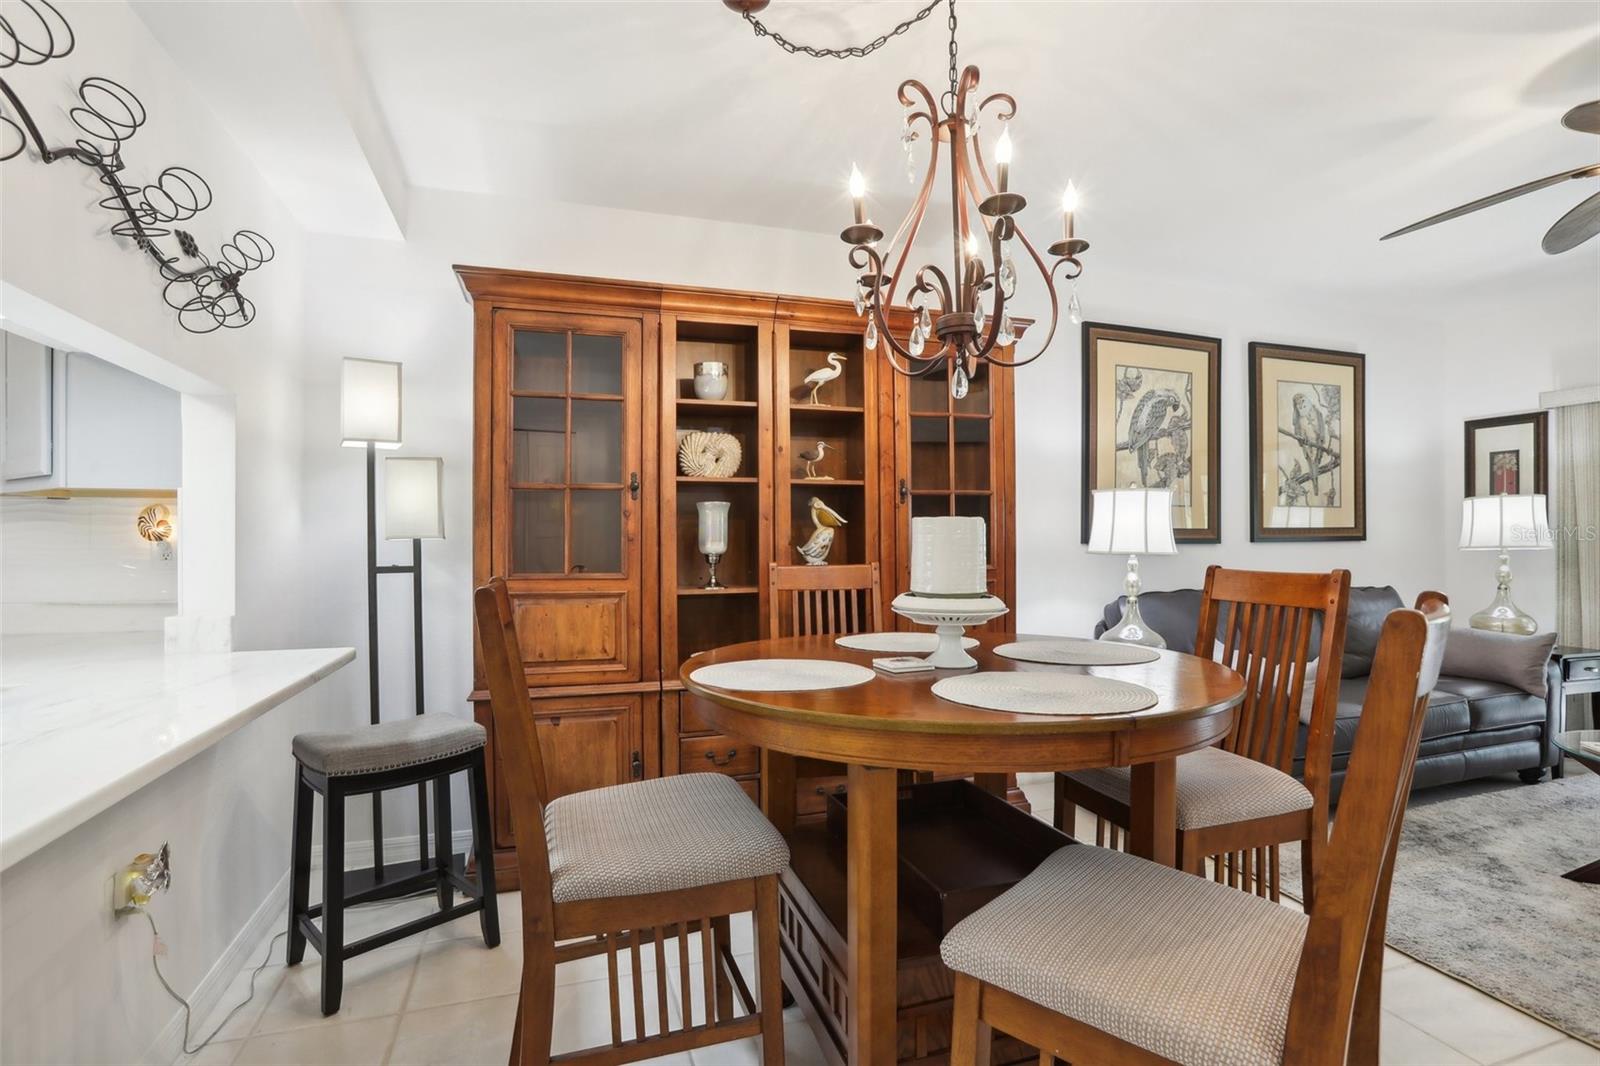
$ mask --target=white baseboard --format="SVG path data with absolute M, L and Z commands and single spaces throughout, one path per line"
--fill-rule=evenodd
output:
M 285 915 L 289 897 L 289 874 L 287 870 L 189 997 L 194 1025 L 201 1025 L 207 1022 L 236 976 L 248 966 L 259 962 L 254 957 L 254 951 Z M 141 1061 L 158 1066 L 169 1066 L 183 1057 L 184 1015 L 179 1007 L 147 1050 Z M 384 837 L 385 862 L 414 860 L 419 856 L 418 835 Z M 372 840 L 347 841 L 345 848 L 345 865 L 348 870 L 370 866 L 373 856 Z M 472 846 L 471 830 L 457 830 L 452 835 L 453 851 L 470 853 Z M 322 868 L 322 848 L 318 845 L 313 848 L 312 861 L 314 871 Z M 204 1033 L 194 1033 L 191 1037 L 202 1037 Z
M 285 916 L 289 893 L 289 875 L 286 871 L 188 998 L 192 1008 L 192 1024 L 198 1026 L 207 1022 L 236 976 L 248 965 L 259 962 L 253 956 L 261 942 Z M 151 1044 L 141 1061 L 168 1066 L 184 1056 L 184 1013 L 179 1006 L 173 1016 Z M 204 1037 L 204 1033 L 193 1033 L 191 1038 Z

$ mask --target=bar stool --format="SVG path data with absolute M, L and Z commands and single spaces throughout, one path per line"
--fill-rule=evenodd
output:
M 344 960 L 474 912 L 479 913 L 484 944 L 493 949 L 500 941 L 485 771 L 486 731 L 476 723 L 443 715 L 423 715 L 364 727 L 356 731 L 304 733 L 294 736 L 295 778 L 287 964 L 301 963 L 308 940 L 322 955 L 321 1005 L 324 1016 L 338 1012 L 342 995 L 342 969 Z M 435 813 L 435 854 L 430 863 L 390 864 L 385 870 L 344 871 L 345 798 L 432 782 Z M 402 895 L 429 886 L 436 889 L 439 911 L 348 944 L 344 942 L 344 909 L 349 906 Z M 477 880 L 470 880 L 455 867 L 452 844 L 449 775 L 464 770 L 468 774 Z M 323 794 L 323 904 L 309 905 L 314 792 Z M 461 904 L 453 902 L 456 889 L 470 898 Z M 323 920 L 319 931 L 313 920 L 320 914 Z

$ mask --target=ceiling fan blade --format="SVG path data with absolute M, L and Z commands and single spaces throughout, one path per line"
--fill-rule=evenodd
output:
M 1380 240 L 1386 240 L 1465 215 L 1490 206 L 1572 179 L 1600 175 L 1600 164 L 1591 164 L 1530 182 L 1484 197 L 1425 219 L 1384 235 Z
M 1600 135 L 1600 100 L 1578 105 L 1569 110 L 1561 119 L 1563 126 L 1576 131 Z
M 1596 193 L 1578 204 L 1559 219 L 1544 236 L 1542 243 L 1543 250 L 1548 254 L 1555 255 L 1574 248 L 1600 233 L 1600 193 Z

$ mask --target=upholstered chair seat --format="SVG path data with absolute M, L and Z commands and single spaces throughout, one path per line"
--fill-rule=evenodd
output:
M 347 776 L 394 770 L 423 764 L 485 747 L 487 731 L 475 722 L 441 714 L 424 714 L 362 727 L 349 732 L 313 732 L 297 734 L 292 741 L 293 756 L 307 768 L 330 777 Z
M 1184 831 L 1306 811 L 1313 807 L 1313 795 L 1299 780 L 1275 768 L 1219 748 L 1208 748 L 1178 756 L 1176 763 L 1177 829 Z M 1122 804 L 1130 804 L 1130 770 L 1124 766 L 1067 772 L 1066 777 Z
M 548 803 L 544 815 L 553 897 L 556 903 L 667 892 L 779 874 L 789 865 L 789 851 L 784 839 L 732 778 L 716 773 L 696 773 L 647 780 L 574 793 Z
M 956 926 L 942 943 L 941 954 L 947 966 L 1174 1061 L 1194 1066 L 1244 1066 L 1281 1063 L 1290 1000 L 1308 923 L 1304 914 L 1267 900 L 1109 849 L 1071 844 L 1059 850 L 1015 887 Z

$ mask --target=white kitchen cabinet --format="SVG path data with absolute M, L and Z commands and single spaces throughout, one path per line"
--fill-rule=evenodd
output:
M 181 466 L 181 422 L 179 393 L 85 353 L 54 351 L 14 334 L 2 333 L 5 362 L 4 490 L 8 492 L 137 491 L 178 489 Z

